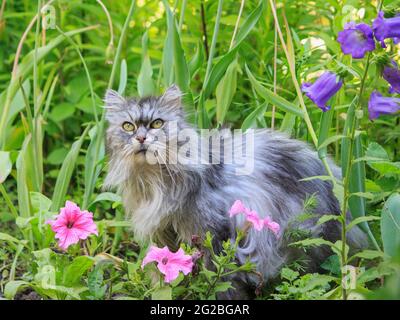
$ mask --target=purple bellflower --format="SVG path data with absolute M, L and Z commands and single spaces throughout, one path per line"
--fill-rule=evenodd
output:
M 336 81 L 337 75 L 331 72 L 326 72 L 320 76 L 313 84 L 309 83 L 304 83 L 302 86 L 302 90 L 306 95 L 309 98 L 323 111 L 325 112 L 329 110 L 331 106 L 327 106 L 327 103 L 330 98 L 336 94 L 338 90 L 342 87 L 342 81 Z
M 400 38 L 400 16 L 396 16 L 392 18 L 384 18 L 384 11 L 379 11 L 377 18 L 373 22 L 373 28 L 374 34 L 376 39 L 381 42 L 382 47 L 387 47 L 384 43 L 384 39 L 391 38 Z
M 370 97 L 368 105 L 369 119 L 372 120 L 378 118 L 380 115 L 385 114 L 391 114 L 397 112 L 400 108 L 400 100 L 399 98 L 389 97 L 383 97 L 377 90 L 373 91 Z
M 363 58 L 367 52 L 375 50 L 375 41 L 373 37 L 373 32 L 370 26 L 363 23 L 357 24 L 353 21 L 346 24 L 344 30 L 339 32 L 337 40 L 340 43 L 343 54 L 351 54 L 353 58 L 358 59 Z
M 392 60 L 392 65 L 387 65 L 383 68 L 383 72 L 382 73 L 383 77 L 391 86 L 390 90 L 388 91 L 391 93 L 396 93 L 400 94 L 400 71 L 395 61 Z

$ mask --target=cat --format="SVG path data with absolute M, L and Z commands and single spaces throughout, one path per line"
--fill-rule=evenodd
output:
M 246 174 L 237 172 L 237 164 L 223 160 L 219 163 L 172 161 L 178 152 L 170 152 L 172 146 L 190 149 L 189 153 L 182 152 L 187 157 L 198 152 L 201 160 L 207 160 L 215 149 L 209 148 L 202 149 L 195 145 L 210 138 L 203 138 L 193 126 L 186 121 L 187 117 L 182 104 L 182 92 L 174 84 L 159 97 L 125 98 L 112 90 L 107 91 L 105 97 L 106 118 L 108 125 L 106 136 L 106 147 L 109 157 L 108 171 L 104 184 L 105 188 L 116 188 L 122 199 L 126 213 L 131 221 L 135 236 L 139 239 L 151 241 L 161 246 L 167 245 L 171 249 L 176 250 L 181 242 L 191 243 L 193 234 L 203 237 L 208 230 L 212 233 L 216 252 L 220 252 L 222 241 L 235 238 L 235 228 L 243 228 L 245 222 L 243 215 L 229 217 L 229 209 L 236 200 L 241 200 L 245 206 L 256 211 L 262 216 L 269 216 L 281 226 L 279 237 L 266 230 L 258 231 L 251 228 L 238 248 L 236 257 L 239 264 L 249 259 L 254 263 L 266 282 L 275 278 L 282 267 L 296 256 L 295 250 L 289 247 L 283 234 L 294 227 L 309 233 L 309 237 L 321 237 L 333 241 L 340 239 L 341 229 L 339 222 L 333 221 L 319 225 L 315 224 L 322 214 L 340 214 L 340 206 L 333 192 L 331 182 L 318 179 L 301 181 L 305 178 L 326 175 L 326 171 L 316 152 L 311 150 L 306 143 L 288 137 L 282 133 L 264 129 L 255 130 L 253 135 L 254 153 L 251 158 L 253 162 L 253 171 Z M 254 287 L 259 279 L 253 275 L 241 273 L 231 279 L 234 289 L 219 297 L 226 299 L 249 298 Z M 348 245 L 359 250 L 367 246 L 366 235 L 356 226 L 347 233 Z M 303 213 L 304 200 L 312 194 L 318 203 L 313 211 L 315 217 L 296 224 L 296 217 Z M 310 265 L 321 263 L 331 252 L 325 248 L 312 249 L 309 255 Z M 196 139 L 189 140 L 178 133 L 190 129 Z M 340 169 L 329 160 L 333 172 L 340 180 Z M 153 155 L 152 161 L 147 160 L 149 154 Z M 226 129 L 222 136 L 228 136 Z

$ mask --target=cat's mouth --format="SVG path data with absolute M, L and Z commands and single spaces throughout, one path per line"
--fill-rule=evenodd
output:
M 135 152 L 135 155 L 141 154 L 145 154 L 147 152 L 148 148 L 147 146 L 143 145 L 141 145 L 139 149 Z

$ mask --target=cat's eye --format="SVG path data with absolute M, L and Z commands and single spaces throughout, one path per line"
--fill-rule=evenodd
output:
M 125 131 L 130 132 L 135 131 L 136 129 L 136 125 L 130 122 L 124 122 L 122 125 L 122 127 Z
M 162 127 L 164 123 L 164 121 L 160 119 L 157 119 L 153 121 L 150 125 L 150 127 L 154 129 L 158 129 Z

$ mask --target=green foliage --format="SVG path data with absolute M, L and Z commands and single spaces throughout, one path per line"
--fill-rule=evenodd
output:
M 318 195 L 307 195 L 303 210 L 284 235 L 292 250 L 307 251 L 322 246 L 329 249 L 332 255 L 320 265 L 328 274 L 305 273 L 302 259 L 281 270 L 281 278 L 258 299 L 338 299 L 356 295 L 366 298 L 398 298 L 400 231 L 400 140 L 399 121 L 397 115 L 384 115 L 372 122 L 368 120 L 368 99 L 373 89 L 386 93 L 389 85 L 381 77 L 382 65 L 391 59 L 398 60 L 398 46 L 388 39 L 386 49 L 379 48 L 365 59 L 351 59 L 341 51 L 336 35 L 349 20 L 369 23 L 375 18 L 379 4 L 390 17 L 398 11 L 398 1 L 383 2 L 353 1 L 344 3 L 332 1 L 277 1 L 276 17 L 280 28 L 275 32 L 273 1 L 245 1 L 244 10 L 239 17 L 240 1 L 103 1 L 108 13 L 95 1 L 55 1 L 56 27 L 44 30 L 35 22 L 24 40 L 22 36 L 38 9 L 36 1 L 10 1 L 0 19 L 0 209 L 0 297 L 23 299 L 25 294 L 33 291 L 45 299 L 212 299 L 232 288 L 231 276 L 239 272 L 250 272 L 255 277 L 260 276 L 250 262 L 238 266 L 234 256 L 243 234 L 223 243 L 221 252 L 214 252 L 211 233 L 196 247 L 182 245 L 188 254 L 201 254 L 192 273 L 165 285 L 155 265 L 140 268 L 148 244 L 135 242 L 124 216 L 120 196 L 112 192 L 103 192 L 102 187 L 107 160 L 104 141 L 105 122 L 102 98 L 107 88 L 115 88 L 122 95 L 146 96 L 159 93 L 175 82 L 183 92 L 184 106 L 190 121 L 202 128 L 227 126 L 242 129 L 271 127 L 313 144 L 327 171 L 325 175 L 302 179 L 311 183 L 315 178 L 332 184 L 342 212 L 328 212 L 322 217 L 316 217 L 314 211 L 318 204 Z M 54 234 L 46 222 L 57 214 L 68 198 L 94 213 L 99 233 L 63 252 L 57 248 Z M 331 70 L 343 78 L 345 87 L 329 102 L 332 110 L 323 113 L 299 91 L 301 83 L 312 81 L 323 70 Z M 337 242 L 312 237 L 310 230 L 297 229 L 298 223 L 312 219 L 321 229 L 327 224 L 340 224 L 348 232 L 359 225 L 370 237 L 371 247 L 354 253 L 345 242 L 346 232 Z M 341 282 L 347 275 L 343 268 L 351 264 L 356 266 L 356 288 L 346 289 Z M 333 176 L 328 154 L 341 166 L 343 177 Z M 351 212 L 353 220 L 347 221 L 344 214 Z

